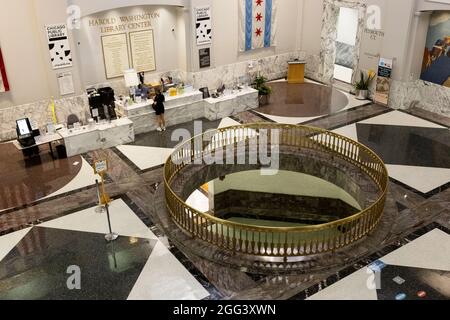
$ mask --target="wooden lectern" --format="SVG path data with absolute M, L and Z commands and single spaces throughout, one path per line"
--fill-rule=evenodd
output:
M 294 61 L 292 62 L 288 62 L 288 83 L 291 84 L 297 84 L 304 83 L 305 68 L 306 62 L 302 61 Z

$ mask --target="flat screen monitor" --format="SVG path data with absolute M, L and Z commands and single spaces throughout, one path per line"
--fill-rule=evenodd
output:
M 26 119 L 22 119 L 16 120 L 17 130 L 19 137 L 27 137 L 32 136 L 32 129 L 28 118 L 24 118 Z

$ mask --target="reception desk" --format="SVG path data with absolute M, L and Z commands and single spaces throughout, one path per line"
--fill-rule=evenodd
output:
M 288 62 L 288 83 L 291 84 L 297 84 L 304 83 L 305 71 L 306 62 L 302 61 L 291 61 L 293 62 Z
M 165 115 L 167 126 L 170 126 L 194 120 L 203 117 L 204 112 L 203 97 L 202 92 L 195 90 L 185 93 L 184 94 L 171 97 L 166 97 L 165 108 Z M 135 134 L 140 134 L 150 132 L 157 129 L 157 117 L 155 112 L 152 107 L 152 101 L 150 100 L 145 102 L 133 104 L 125 107 L 122 102 L 116 100 L 116 107 L 133 122 Z
M 249 87 L 238 90 L 227 92 L 222 96 L 218 98 L 211 98 L 205 99 L 205 117 L 209 120 L 217 120 L 245 111 L 255 109 L 259 107 L 258 96 L 258 91 L 254 89 Z
M 203 99 L 203 93 L 197 90 L 171 97 L 166 97 L 165 108 L 165 116 L 167 127 L 184 123 L 198 119 L 205 118 L 209 120 L 217 120 L 247 110 L 258 108 L 258 91 L 251 88 L 246 88 L 241 90 L 231 91 L 227 91 L 227 94 L 218 98 L 213 98 Z M 125 106 L 118 100 L 115 106 L 134 123 L 134 128 L 135 134 L 141 134 L 157 130 L 157 117 L 152 107 L 152 101 Z
M 59 134 L 64 140 L 68 157 L 100 149 L 105 149 L 124 144 L 134 142 L 135 135 L 132 121 L 126 118 L 122 118 L 108 122 L 85 126 L 74 129 L 63 129 L 58 131 Z

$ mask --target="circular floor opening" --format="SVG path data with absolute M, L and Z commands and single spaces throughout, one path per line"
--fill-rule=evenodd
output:
M 382 216 L 386 197 L 388 178 L 387 170 L 380 158 L 368 148 L 357 142 L 332 132 L 312 127 L 266 123 L 230 127 L 204 133 L 177 147 L 165 164 L 164 171 L 167 220 L 174 225 L 167 230 L 173 240 L 191 252 L 207 259 L 219 259 L 237 267 L 259 263 L 265 268 L 266 262 L 283 264 L 282 268 L 294 268 L 288 264 L 304 261 L 306 257 L 332 253 L 351 245 L 364 238 L 376 228 Z M 275 167 L 261 160 L 264 156 L 278 159 Z M 261 147 L 266 142 L 266 148 Z

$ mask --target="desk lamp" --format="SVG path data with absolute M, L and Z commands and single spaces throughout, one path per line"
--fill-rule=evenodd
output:
M 137 70 L 131 69 L 124 71 L 124 77 L 126 86 L 129 87 L 130 95 L 131 99 L 135 102 L 135 92 L 137 85 L 138 87 L 140 83 L 138 75 L 136 71 Z

